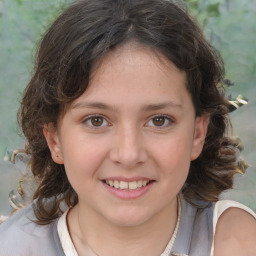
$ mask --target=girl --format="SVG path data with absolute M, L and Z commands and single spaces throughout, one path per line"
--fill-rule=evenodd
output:
M 53 24 L 42 40 L 38 53 L 34 74 L 25 91 L 19 114 L 20 124 L 27 139 L 26 152 L 31 156 L 30 165 L 38 186 L 31 204 L 12 216 L 0 226 L 0 255 L 48 255 L 88 256 L 93 255 L 105 256 L 170 255 L 256 255 L 255 239 L 256 235 L 255 214 L 243 205 L 228 201 L 217 201 L 221 192 L 232 187 L 233 174 L 237 171 L 244 171 L 242 162 L 238 158 L 241 149 L 238 141 L 228 136 L 228 104 L 223 95 L 222 84 L 223 68 L 221 59 L 210 44 L 206 41 L 197 25 L 186 12 L 168 0 L 81 0 L 70 6 Z

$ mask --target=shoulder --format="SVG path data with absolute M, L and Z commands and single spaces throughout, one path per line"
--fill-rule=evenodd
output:
M 8 255 L 12 256 L 23 255 L 39 255 L 38 253 L 41 249 L 45 253 L 46 248 L 49 248 L 49 251 L 54 251 L 54 247 L 57 247 L 53 243 L 54 239 L 53 234 L 54 223 L 47 225 L 42 226 L 37 224 L 32 220 L 36 220 L 33 210 L 32 205 L 30 205 L 16 213 L 1 224 L 0 225 L 0 256 Z M 52 255 L 50 252 L 48 255 Z M 47 255 L 46 253 L 41 255 Z
M 246 255 L 250 256 L 256 255 L 256 245 L 255 241 L 256 233 L 256 214 L 251 210 L 245 206 L 236 202 L 225 200 L 216 204 L 215 214 L 217 211 L 219 215 L 216 224 L 216 228 L 214 240 L 214 256 L 225 255 Z

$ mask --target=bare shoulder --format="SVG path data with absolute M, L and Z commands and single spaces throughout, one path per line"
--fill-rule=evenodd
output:
M 215 237 L 214 246 L 215 250 L 214 256 L 231 255 L 236 256 L 240 255 L 255 256 L 256 254 L 256 219 L 252 215 L 245 211 L 241 209 L 232 207 L 226 210 L 220 217 L 217 223 Z

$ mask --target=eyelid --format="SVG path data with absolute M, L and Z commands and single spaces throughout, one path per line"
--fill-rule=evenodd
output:
M 163 117 L 169 121 L 169 124 L 168 124 L 164 126 L 157 126 L 145 125 L 148 127 L 153 127 L 158 129 L 162 129 L 166 128 L 170 126 L 174 123 L 175 123 L 175 119 L 171 116 L 166 114 L 158 114 L 151 116 L 146 123 L 147 124 L 155 118 L 159 117 Z
M 91 128 L 96 129 L 104 128 L 110 126 L 110 122 L 109 122 L 108 118 L 107 118 L 102 114 L 91 114 L 86 116 L 85 116 L 82 121 L 82 123 L 86 124 L 87 126 Z M 85 123 L 94 117 L 100 117 L 104 119 L 107 123 L 107 125 L 101 126 L 95 126 L 87 124 Z

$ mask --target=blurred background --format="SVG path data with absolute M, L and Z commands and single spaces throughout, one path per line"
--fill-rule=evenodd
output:
M 231 80 L 234 85 L 227 87 L 227 94 L 235 99 L 240 93 L 250 100 L 248 104 L 231 113 L 231 118 L 233 125 L 233 133 L 242 139 L 244 146 L 243 157 L 250 166 L 245 175 L 235 175 L 235 189 L 224 194 L 223 198 L 230 198 L 242 202 L 256 211 L 256 98 L 256 0 L 186 0 L 185 3 L 190 13 L 196 17 L 203 28 L 206 36 L 210 41 L 220 52 L 224 60 L 226 69 L 226 78 Z M 21 173 L 18 166 L 12 164 L 7 160 L 8 152 L 24 147 L 24 140 L 17 126 L 16 115 L 23 90 L 28 82 L 33 69 L 33 63 L 37 45 L 44 32 L 55 18 L 72 0 L 0 0 L 0 214 L 9 214 L 8 194 L 16 185 Z M 4 160 L 7 151 L 7 155 Z

